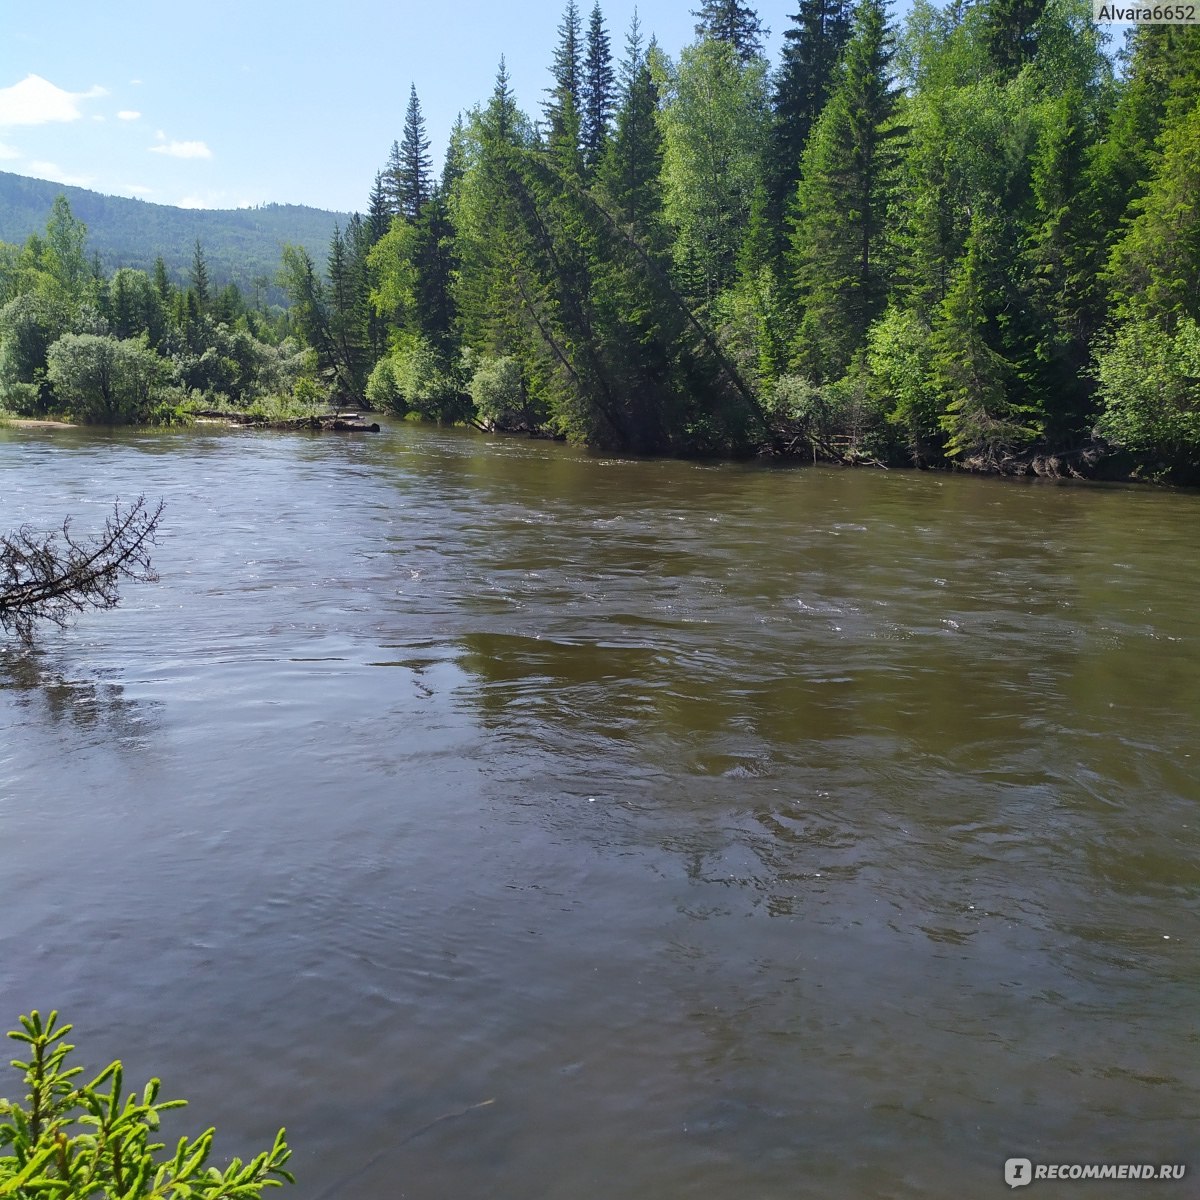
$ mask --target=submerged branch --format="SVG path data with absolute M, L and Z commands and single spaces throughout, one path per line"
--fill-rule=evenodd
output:
M 120 581 L 151 582 L 158 578 L 151 565 L 149 553 L 164 506 L 162 500 L 152 509 L 143 495 L 124 510 L 118 500 L 99 537 L 80 542 L 74 537 L 69 516 L 58 532 L 38 534 L 27 525 L 0 539 L 0 628 L 31 643 L 36 623 L 43 619 L 61 628 L 67 626 L 74 615 L 91 608 L 108 610 L 118 605 Z

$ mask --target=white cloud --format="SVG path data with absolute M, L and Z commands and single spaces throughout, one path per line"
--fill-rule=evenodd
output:
M 170 141 L 149 147 L 150 151 L 181 159 L 208 159 L 213 157 L 211 149 L 202 141 Z
M 155 194 L 153 188 L 140 185 L 126 184 L 123 190 L 135 196 L 147 196 Z
M 37 125 L 53 122 L 67 122 L 79 119 L 82 115 L 79 105 L 81 101 L 101 97 L 108 93 L 97 85 L 86 92 L 74 93 L 66 91 L 37 75 L 31 74 L 19 83 L 0 90 L 0 126 Z
M 24 173 L 34 177 L 72 186 L 89 187 L 93 181 L 93 176 L 73 175 L 54 163 L 45 161 L 31 161 Z
M 203 209 L 209 207 L 204 198 L 195 196 L 187 196 L 180 199 L 177 204 L 177 207 L 188 209 Z
M 22 153 L 14 147 L 0 143 L 0 160 L 14 160 L 22 157 Z
M 117 118 L 123 121 L 132 121 L 140 119 L 142 114 L 138 111 L 134 110 L 122 110 L 117 112 Z

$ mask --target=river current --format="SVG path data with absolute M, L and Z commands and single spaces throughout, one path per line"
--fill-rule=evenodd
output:
M 98 530 L 115 496 L 166 499 L 153 584 L 126 587 L 121 607 L 0 652 L 0 1025 L 33 1008 L 61 1010 L 88 1065 L 123 1057 L 131 1084 L 153 1073 L 192 1103 L 167 1134 L 218 1126 L 217 1157 L 255 1152 L 287 1125 L 299 1200 L 421 1198 L 695 1200 L 1001 1196 L 1004 1161 L 1188 1163 L 1191 1177 L 1157 1190 L 1184 1196 L 1200 1172 L 1195 1117 L 1200 1108 L 1200 609 L 1200 495 L 1149 489 L 1016 483 L 934 474 L 623 460 L 556 445 L 391 423 L 379 437 L 0 429 L 0 524 Z M 1114 1185 L 1039 1183 L 1030 1195 L 1118 1195 Z

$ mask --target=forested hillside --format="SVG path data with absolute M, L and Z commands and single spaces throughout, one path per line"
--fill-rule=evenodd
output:
M 88 227 L 88 253 L 97 255 L 105 274 L 124 266 L 150 271 L 160 255 L 173 282 L 184 282 L 191 266 L 197 239 L 202 243 L 213 283 L 222 285 L 233 282 L 247 295 L 266 289 L 274 290 L 282 245 L 291 242 L 323 256 L 336 224 L 345 224 L 349 216 L 295 205 L 271 204 L 251 209 L 217 210 L 185 209 L 103 194 L 0 171 L 0 241 L 18 243 L 43 231 L 57 195 L 66 195 L 74 215 Z
M 764 448 L 850 459 L 1086 473 L 1099 462 L 1185 480 L 1200 474 L 1200 28 L 1141 25 L 1115 64 L 1086 0 L 987 0 L 938 8 L 918 0 L 899 28 L 884 0 L 798 0 L 778 64 L 765 61 L 758 16 L 737 0 L 705 0 L 692 43 L 673 60 L 634 24 L 616 66 L 600 6 L 585 20 L 570 0 L 559 30 L 545 109 L 534 116 L 518 111 L 502 59 L 490 101 L 467 112 L 436 179 L 415 90 L 402 136 L 374 183 L 365 214 L 338 233 L 325 260 L 293 250 L 286 268 L 298 325 L 343 393 L 396 409 L 508 428 L 543 426 L 597 445 L 660 453 L 737 453 Z

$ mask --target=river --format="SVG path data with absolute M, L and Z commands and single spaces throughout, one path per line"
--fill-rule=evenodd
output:
M 287 1125 L 299 1200 L 950 1197 L 1004 1195 L 1003 1161 L 1189 1163 L 1189 1182 L 1158 1187 L 1177 1196 L 1194 1187 L 1200 1086 L 1200 781 L 1200 494 L 1149 489 L 1016 483 L 936 474 L 624 460 L 557 445 L 392 424 L 379 437 L 0 429 L 0 523 L 97 530 L 114 496 L 166 498 L 154 583 L 126 588 L 121 607 L 0 652 L 0 1023 L 35 1008 L 60 1008 L 90 1066 L 122 1056 L 132 1083 L 153 1073 L 192 1103 L 173 1131 L 218 1126 L 217 1156 L 254 1152 Z M 1113 1185 L 1039 1183 L 1037 1196 L 1117 1195 Z

